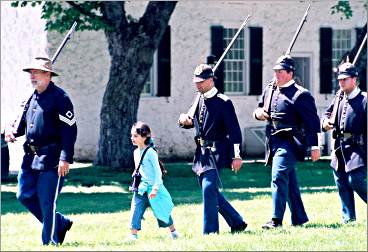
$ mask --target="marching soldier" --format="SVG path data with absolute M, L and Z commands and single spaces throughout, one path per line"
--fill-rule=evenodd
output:
M 334 178 L 339 194 L 342 205 L 342 212 L 343 222 L 346 223 L 356 220 L 354 196 L 354 190 L 367 204 L 367 108 L 367 93 L 360 90 L 357 83 L 358 72 L 356 68 L 353 64 L 346 62 L 341 65 L 338 69 L 338 78 L 340 90 L 326 111 L 322 123 L 323 131 L 327 131 L 333 129 L 333 137 L 335 140 L 330 164 L 333 169 Z
M 266 87 L 256 109 L 253 114 L 254 118 L 258 120 L 267 120 L 266 133 L 266 165 L 272 163 L 272 180 L 271 184 L 273 205 L 272 219 L 261 227 L 265 229 L 281 228 L 287 201 L 291 212 L 291 221 L 292 225 L 301 225 L 307 222 L 308 220 L 301 197 L 295 169 L 297 161 L 303 161 L 307 151 L 310 151 L 311 157 L 313 161 L 317 161 L 320 157 L 320 151 L 318 145 L 318 134 L 320 131 L 320 124 L 314 99 L 309 91 L 296 84 L 294 80 L 295 63 L 292 57 L 287 55 L 279 57 L 274 67 L 274 81 Z
M 50 59 L 39 57 L 35 58 L 31 66 L 22 70 L 30 74 L 30 80 L 35 90 L 32 96 L 25 106 L 25 111 L 20 122 L 19 127 L 14 128 L 14 124 L 7 127 L 5 134 L 5 138 L 7 142 L 14 142 L 16 137 L 25 134 L 26 140 L 23 146 L 25 153 L 20 171 L 18 177 L 18 187 L 17 199 L 43 224 L 42 233 L 42 241 L 45 246 L 50 243 L 55 244 L 62 244 L 64 240 L 66 233 L 71 227 L 73 223 L 72 221 L 56 211 L 56 198 L 62 187 L 65 175 L 69 173 L 69 166 L 73 161 L 74 149 L 77 133 L 76 121 L 71 100 L 65 91 L 55 85 L 51 80 L 52 76 L 57 76 L 58 74 L 52 70 L 52 64 Z
M 230 204 L 219 190 L 220 179 L 219 174 L 219 169 L 223 168 L 227 162 L 229 145 L 232 159 L 232 167 L 233 171 L 238 172 L 242 164 L 242 160 L 240 154 L 240 147 L 242 140 L 241 132 L 235 111 L 231 100 L 226 96 L 218 92 L 214 85 L 214 74 L 211 66 L 204 64 L 200 64 L 195 68 L 193 80 L 201 96 L 193 119 L 187 114 L 181 114 L 179 118 L 179 124 L 184 128 L 191 128 L 195 127 L 196 131 L 195 139 L 197 146 L 194 158 L 192 170 L 197 174 L 199 184 L 202 190 L 204 205 L 204 221 L 203 234 L 219 233 L 219 225 L 218 212 L 223 216 L 227 223 L 231 228 L 232 233 L 245 230 L 247 226 L 240 215 Z

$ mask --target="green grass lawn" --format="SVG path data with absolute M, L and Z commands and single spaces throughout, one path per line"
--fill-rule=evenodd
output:
M 167 229 L 159 229 L 151 210 L 146 211 L 138 241 L 130 244 L 125 239 L 129 231 L 131 193 L 127 191 L 130 180 L 130 174 L 111 170 L 107 168 L 90 166 L 72 169 L 67 178 L 61 194 L 58 199 L 58 210 L 72 218 L 74 222 L 72 229 L 68 232 L 63 245 L 59 247 L 49 246 L 41 246 L 41 225 L 16 199 L 16 177 L 1 185 L 1 251 L 15 251 L 22 250 L 33 251 L 66 250 L 89 251 L 93 250 L 116 251 L 136 250 L 140 251 L 151 250 L 166 250 L 175 251 L 192 250 L 201 251 L 206 250 L 237 251 L 252 250 L 299 250 L 310 251 L 314 250 L 367 251 L 367 205 L 356 195 L 357 222 L 341 225 L 340 203 L 328 162 L 321 161 L 316 163 L 306 162 L 299 165 L 297 171 L 306 210 L 310 221 L 302 227 L 291 227 L 290 222 L 290 214 L 287 208 L 282 228 L 277 230 L 262 230 L 261 226 L 270 219 L 272 208 L 270 186 L 270 168 L 258 163 L 245 163 L 238 174 L 234 174 L 228 168 L 221 172 L 224 194 L 244 217 L 249 226 L 245 232 L 233 235 L 224 220 L 220 216 L 220 234 L 203 236 L 202 231 L 203 210 L 201 193 L 195 176 L 191 171 L 191 166 L 187 163 L 165 164 L 169 173 L 164 182 L 172 196 L 175 206 L 172 216 L 177 229 L 182 237 L 172 242 Z

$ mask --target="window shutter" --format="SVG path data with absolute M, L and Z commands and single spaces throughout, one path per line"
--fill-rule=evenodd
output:
M 320 93 L 323 94 L 331 94 L 332 90 L 332 35 L 332 28 L 320 28 Z
M 157 53 L 158 61 L 157 68 L 158 66 L 157 72 L 158 70 L 157 77 L 158 81 L 157 86 L 157 96 L 170 96 L 171 90 L 171 41 L 170 26 L 168 25 L 160 42 Z
M 367 91 L 367 43 L 365 43 L 364 47 L 363 47 L 360 55 L 356 63 L 359 73 L 359 88 L 364 91 Z M 357 36 L 356 41 L 359 43 L 358 47 L 356 51 L 357 52 L 362 42 L 364 37 L 367 32 L 367 26 L 366 26 L 362 28 L 356 28 L 356 32 Z
M 224 50 L 223 33 L 223 27 L 221 26 L 212 26 L 211 29 L 211 54 L 215 56 L 217 61 L 220 58 Z M 218 67 L 215 73 L 216 78 L 215 81 L 215 85 L 219 92 L 223 93 L 224 91 L 224 66 L 223 61 Z
M 263 87 L 262 79 L 263 59 L 263 31 L 262 27 L 249 27 L 250 35 L 250 47 L 249 45 L 250 57 L 249 61 L 250 63 L 250 86 L 249 95 L 261 95 Z

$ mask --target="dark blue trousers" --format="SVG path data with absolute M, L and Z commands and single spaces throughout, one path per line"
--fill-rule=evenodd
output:
M 56 211 L 56 199 L 55 197 L 58 180 L 57 168 L 43 171 L 38 171 L 30 169 L 20 169 L 18 176 L 18 187 L 17 198 L 39 221 L 43 224 L 42 233 L 42 241 L 44 245 L 51 243 L 55 244 L 59 243 L 59 235 L 66 227 L 70 223 L 69 219 L 65 217 L 60 213 Z M 65 180 L 62 176 L 59 183 L 58 194 L 60 191 Z
M 343 169 L 333 170 L 335 182 L 338 189 L 339 194 L 342 206 L 342 215 L 344 223 L 356 220 L 355 205 L 354 195 L 354 191 L 361 197 L 363 201 L 367 203 L 367 167 L 362 167 L 353 170 L 349 172 L 345 172 L 344 167 L 341 168 Z
M 291 214 L 291 221 L 292 225 L 301 225 L 309 220 L 305 211 L 300 192 L 295 169 L 297 162 L 295 146 L 287 140 L 276 137 L 272 139 L 272 150 L 273 154 L 272 167 L 272 180 L 271 185 L 273 205 L 273 211 L 272 218 L 276 218 L 282 221 L 283 219 L 286 207 L 286 203 L 288 203 Z
M 222 215 L 227 223 L 231 227 L 236 227 L 240 225 L 244 222 L 242 216 L 235 210 L 218 189 L 218 174 L 216 169 L 212 169 L 204 172 L 198 177 L 199 184 L 202 190 L 203 199 L 204 207 L 204 223 L 203 232 L 204 234 L 215 233 L 219 233 L 219 223 L 218 212 Z

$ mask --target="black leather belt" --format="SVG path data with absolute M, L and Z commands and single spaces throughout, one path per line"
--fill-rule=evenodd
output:
M 26 143 L 25 148 L 26 146 L 26 151 L 27 153 L 37 155 L 37 153 L 39 153 L 47 150 L 51 147 L 57 147 L 58 145 L 57 143 L 53 143 L 43 146 L 38 146 L 32 145 L 28 143 Z
M 293 125 L 286 124 L 276 120 L 271 120 L 272 127 L 276 130 L 284 129 L 287 128 L 296 129 L 296 127 L 297 126 Z
M 212 146 L 216 145 L 216 143 L 220 143 L 221 141 L 205 140 L 203 138 L 199 137 L 200 138 L 196 138 L 196 143 L 202 147 L 214 147 Z
M 353 134 L 351 133 L 342 133 L 338 136 L 344 139 L 349 139 L 353 137 Z
M 345 133 L 339 133 L 335 134 L 335 139 L 339 139 L 343 141 L 352 141 L 359 144 L 363 144 L 363 135 L 361 134 Z M 334 135 L 333 136 L 334 138 Z

